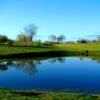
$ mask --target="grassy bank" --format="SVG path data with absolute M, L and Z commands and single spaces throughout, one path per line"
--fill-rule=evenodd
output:
M 41 57 L 52 56 L 65 56 L 63 55 L 68 56 L 73 55 L 77 56 L 81 55 L 90 56 L 100 56 L 100 43 L 95 43 L 96 42 L 92 43 L 74 43 L 58 44 L 42 44 L 38 46 L 39 45 L 34 45 L 34 43 L 30 44 L 31 45 L 25 44 L 12 44 L 14 45 L 10 47 L 5 45 L 6 46 L 2 46 L 1 44 L 0 49 L 0 58 L 18 58 L 23 57 L 21 58 L 30 57 L 38 57 L 43 56 Z
M 0 89 L 0 100 L 100 100 L 100 95 L 96 94 L 86 94 L 76 93 L 78 94 L 74 93 L 66 93 L 62 92 L 64 93 L 58 92 L 35 92 L 31 90 L 27 91 L 29 90 L 26 91 L 22 90 L 12 90 L 4 89 Z

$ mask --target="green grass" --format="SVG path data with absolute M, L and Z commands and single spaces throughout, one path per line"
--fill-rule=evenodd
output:
M 63 50 L 68 51 L 81 51 L 85 50 L 94 51 L 100 51 L 100 43 L 92 42 L 90 43 L 73 43 L 61 44 L 57 44 L 56 46 Z
M 0 89 L 0 100 L 100 100 L 100 95 L 98 94 L 86 94 L 76 93 L 72 93 L 58 92 L 36 92 L 35 90 L 35 92 L 31 90 L 25 90 L 27 91 L 23 90 L 12 90 L 4 89 Z
M 84 53 L 87 49 L 91 55 L 93 54 L 96 55 L 100 55 L 100 43 L 90 42 L 92 43 L 73 43 L 59 44 L 49 44 L 51 45 L 47 44 L 49 45 L 42 44 L 39 46 L 33 43 L 21 43 L 17 44 L 19 43 L 14 43 L 12 47 L 6 46 L 7 45 L 3 46 L 0 46 L 0 55 L 8 55 L 12 54 L 13 56 L 13 54 L 28 53 L 36 53 L 40 52 L 39 53 L 43 52 L 56 51 L 71 52 L 78 52 L 82 53 L 82 52 Z M 91 53 L 92 51 L 92 54 Z

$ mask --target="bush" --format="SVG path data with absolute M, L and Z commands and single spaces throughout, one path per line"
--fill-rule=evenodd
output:
M 1 44 L 8 41 L 8 37 L 4 35 L 0 35 L 0 42 Z
M 82 39 L 77 41 L 79 43 L 87 43 L 91 41 L 83 39 Z

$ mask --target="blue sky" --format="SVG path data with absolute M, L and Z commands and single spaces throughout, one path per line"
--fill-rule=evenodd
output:
M 94 39 L 96 35 L 100 35 L 100 0 L 0 0 L 0 34 L 4 34 L 8 36 L 9 38 L 16 39 L 17 34 L 19 34 L 21 30 L 22 32 L 24 27 L 25 26 L 33 23 L 38 26 L 38 28 L 37 35 L 38 35 L 37 39 L 47 40 L 48 36 L 51 34 L 60 35 L 58 34 L 63 34 L 66 36 L 66 40 L 76 40 L 82 38 L 90 39 Z

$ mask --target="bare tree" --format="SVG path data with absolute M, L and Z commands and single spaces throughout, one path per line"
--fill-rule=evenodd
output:
M 38 27 L 33 24 L 31 24 L 27 25 L 24 29 L 24 31 L 28 39 L 28 41 L 32 41 L 33 39 L 36 35 L 36 34 Z
M 59 35 L 57 38 L 57 42 L 60 43 L 61 43 L 65 40 L 65 36 L 63 35 Z
M 57 37 L 55 36 L 57 35 L 53 35 L 53 34 L 49 36 L 50 41 L 52 42 L 56 42 Z

